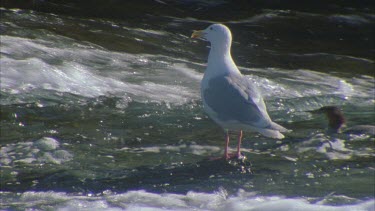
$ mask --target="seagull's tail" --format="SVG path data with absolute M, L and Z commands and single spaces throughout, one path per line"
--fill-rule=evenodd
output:
M 284 137 L 284 135 L 280 132 L 289 132 L 292 130 L 289 130 L 280 125 L 276 124 L 278 123 L 271 122 L 270 126 L 265 128 L 256 127 L 249 125 L 242 125 L 242 130 L 249 131 L 254 131 L 258 132 L 267 137 L 273 138 L 276 139 L 283 139 Z
M 271 126 L 269 128 L 259 129 L 258 130 L 261 134 L 267 137 L 278 139 L 283 139 L 285 136 L 280 132 L 289 132 L 291 131 L 278 124 L 273 122 L 271 122 Z
M 268 129 L 259 129 L 258 132 L 267 137 L 273 138 L 276 139 L 283 139 L 285 136 L 283 134 L 276 130 Z
M 282 126 L 274 122 L 271 122 L 271 126 L 270 128 L 284 133 L 287 132 L 291 132 L 291 130 L 289 130 Z

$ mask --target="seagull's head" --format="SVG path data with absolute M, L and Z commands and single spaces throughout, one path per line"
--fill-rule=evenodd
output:
M 213 24 L 203 30 L 198 30 L 193 32 L 191 36 L 191 38 L 202 38 L 210 42 L 212 46 L 219 45 L 219 46 L 224 44 L 225 45 L 229 47 L 230 47 L 232 39 L 232 36 L 230 31 L 228 27 L 222 24 Z

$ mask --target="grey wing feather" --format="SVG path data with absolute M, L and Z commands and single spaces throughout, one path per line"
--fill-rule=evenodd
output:
M 211 109 L 217 113 L 219 119 L 226 121 L 230 120 L 234 120 L 259 127 L 269 127 L 272 121 L 266 111 L 266 107 L 260 94 L 252 84 L 245 77 L 237 76 L 222 76 L 211 79 L 208 84 L 208 88 L 203 91 L 203 96 L 206 103 Z

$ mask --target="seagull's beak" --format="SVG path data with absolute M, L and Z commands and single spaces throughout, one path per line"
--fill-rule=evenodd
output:
M 202 38 L 204 35 L 205 34 L 203 30 L 194 30 L 191 36 L 191 38 Z

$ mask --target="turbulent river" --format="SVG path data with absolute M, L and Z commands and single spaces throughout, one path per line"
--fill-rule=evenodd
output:
M 347 126 L 373 124 L 375 119 L 374 42 L 373 32 L 375 16 L 372 9 L 344 7 L 335 11 L 259 8 L 247 16 L 215 18 L 212 12 L 207 18 L 163 14 L 163 9 L 158 13 L 138 15 L 138 19 L 69 14 L 23 9 L 1 8 L 0 36 L 1 40 L 0 143 L 0 205 L 2 210 L 278 210 L 374 210 L 375 164 L 374 134 L 328 134 L 326 117 L 306 112 L 325 106 L 333 105 L 341 107 L 347 119 Z M 232 56 L 242 73 L 259 88 L 263 95 L 271 118 L 292 131 L 282 140 L 274 140 L 255 133 L 244 133 L 243 152 L 252 165 L 244 167 L 221 161 L 211 161 L 206 158 L 223 155 L 224 133 L 203 111 L 200 95 L 200 82 L 206 65 L 209 44 L 201 40 L 189 39 L 193 30 L 201 29 L 218 20 L 227 25 L 233 33 Z M 206 1 L 197 1 L 202 9 L 222 8 L 225 2 L 211 5 Z M 153 5 L 167 5 L 170 1 L 154 1 Z M 185 1 L 181 1 L 189 11 L 194 8 Z M 230 148 L 235 151 L 235 135 Z M 138 4 L 145 10 L 149 5 Z

